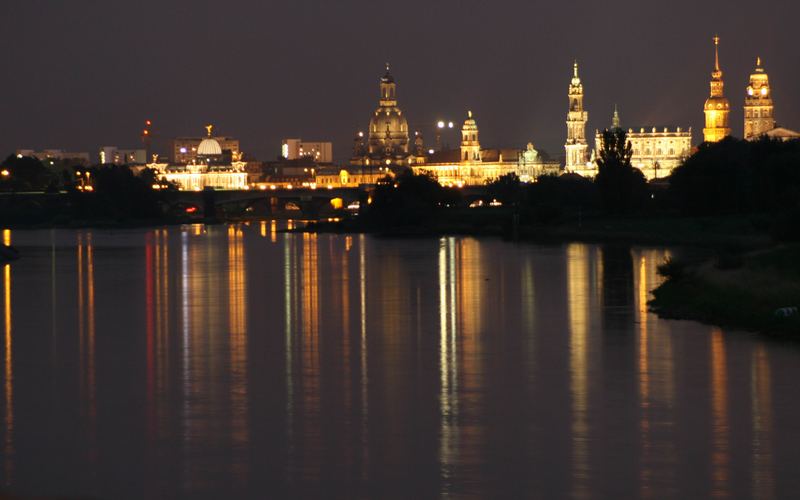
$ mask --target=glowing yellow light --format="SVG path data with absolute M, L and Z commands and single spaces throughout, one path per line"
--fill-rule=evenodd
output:
M 343 205 L 343 199 L 341 198 L 335 198 L 330 201 L 332 208 L 337 210 L 342 209 Z
M 328 185 L 327 188 L 328 190 L 332 190 L 334 188 L 333 185 Z
M 5 169 L 1 171 L 0 170 L 0 175 L 2 175 L 4 177 L 8 177 L 10 174 L 11 173 L 7 170 Z
M 274 185 L 270 185 L 270 189 L 272 190 L 276 190 L 277 188 L 277 186 L 273 184 Z

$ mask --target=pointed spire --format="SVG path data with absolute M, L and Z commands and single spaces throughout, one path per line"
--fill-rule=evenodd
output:
M 390 70 L 390 63 L 388 62 L 385 63 L 386 70 L 387 74 Z
M 715 35 L 715 37 L 713 38 L 715 46 L 715 71 L 718 72 L 720 71 L 718 46 L 719 48 L 720 37 Z
M 578 64 L 577 60 L 578 59 L 574 60 L 574 78 L 578 78 Z
M 762 63 L 761 65 L 761 59 L 759 55 L 757 58 L 756 66 L 759 67 L 761 67 Z
M 618 110 L 617 104 L 615 104 L 614 107 L 614 111 L 612 119 L 612 128 L 616 129 L 621 128 L 621 122 Z
M 471 119 L 472 119 L 472 111 L 470 111 L 472 110 L 468 111 L 468 118 Z

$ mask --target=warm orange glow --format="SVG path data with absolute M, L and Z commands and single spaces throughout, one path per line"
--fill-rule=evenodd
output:
M 11 230 L 9 229 L 4 229 L 3 232 L 3 244 L 7 246 L 11 246 Z
M 12 338 L 11 283 L 11 266 L 7 264 L 3 266 L 4 300 L 5 349 L 4 376 L 5 417 L 4 442 L 3 453 L 6 458 L 4 466 L 6 481 L 10 481 L 13 465 L 11 458 L 13 455 L 13 437 L 14 423 L 13 400 L 13 377 Z M 4 237 L 5 237 L 8 230 L 4 230 Z
M 334 209 L 339 210 L 343 208 L 343 199 L 341 198 L 335 198 L 330 201 L 330 203 L 333 208 Z
M 2 175 L 3 177 L 7 177 L 11 174 L 10 173 L 7 169 L 2 169 L 4 170 L 0 171 L 0 175 Z

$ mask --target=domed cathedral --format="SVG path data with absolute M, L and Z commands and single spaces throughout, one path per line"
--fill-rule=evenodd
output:
M 705 118 L 705 127 L 703 131 L 705 142 L 717 142 L 730 135 L 731 131 L 729 124 L 730 103 L 724 95 L 724 90 L 723 73 L 720 68 L 719 59 L 719 45 L 720 37 L 714 36 L 715 58 L 715 66 L 710 83 L 710 97 L 706 100 L 704 108 Z
M 751 140 L 756 138 L 775 128 L 774 111 L 773 103 L 768 76 L 761 64 L 761 58 L 759 57 L 756 62 L 756 67 L 754 73 L 750 75 L 750 80 L 746 92 L 744 110 L 744 139 Z
M 397 105 L 397 85 L 387 62 L 385 75 L 380 79 L 380 97 L 379 104 L 370 121 L 366 146 L 363 141 L 363 133 L 359 133 L 356 138 L 352 163 L 356 165 L 378 165 L 394 167 L 403 167 L 409 164 L 413 156 L 410 152 L 408 122 L 402 111 Z
M 582 83 L 578 73 L 578 64 L 575 60 L 573 68 L 573 76 L 571 80 L 568 92 L 569 102 L 569 109 L 566 123 L 568 131 L 567 140 L 565 145 L 566 159 L 565 166 L 568 171 L 573 171 L 585 167 L 588 160 L 588 147 L 585 135 L 585 131 L 589 113 L 584 110 L 583 101 L 584 93 Z

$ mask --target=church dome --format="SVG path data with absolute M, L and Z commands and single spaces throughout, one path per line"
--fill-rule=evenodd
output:
M 730 104 L 727 98 L 723 97 L 718 97 L 710 97 L 706 100 L 704 108 L 706 110 L 730 110 Z
M 208 137 L 202 140 L 197 149 L 197 154 L 203 156 L 208 156 L 221 155 L 222 151 L 221 147 L 218 141 L 213 138 Z

